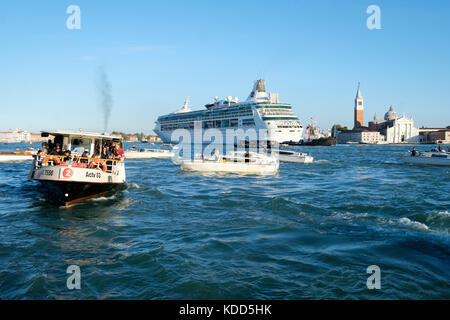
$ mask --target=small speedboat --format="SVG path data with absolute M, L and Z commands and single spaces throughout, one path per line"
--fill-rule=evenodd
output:
M 406 162 L 411 164 L 424 165 L 446 166 L 450 166 L 450 153 L 442 152 L 426 152 L 422 153 L 419 153 L 415 155 L 410 154 L 406 154 L 402 155 L 402 159 Z
M 208 157 L 204 157 L 198 154 L 193 160 L 189 159 L 184 159 L 179 156 L 173 158 L 174 163 L 180 166 L 182 170 L 191 171 L 213 173 L 229 173 L 252 174 L 275 174 L 278 170 L 279 166 L 279 162 L 277 158 L 273 156 L 268 156 L 254 152 L 238 151 L 228 152 L 226 155 L 218 155 L 218 154 Z
M 174 153 L 168 150 L 160 149 L 141 149 L 139 150 L 126 150 L 124 154 L 126 159 L 140 159 L 157 158 L 161 159 L 166 158 L 172 158 Z
M 27 150 L 25 151 L 0 151 L 0 162 L 19 161 L 29 161 L 33 160 L 33 156 L 37 153 L 35 150 Z
M 280 150 L 278 151 L 277 151 L 279 159 L 282 162 L 289 162 L 308 163 L 312 163 L 314 158 L 306 153 L 296 152 L 288 150 Z

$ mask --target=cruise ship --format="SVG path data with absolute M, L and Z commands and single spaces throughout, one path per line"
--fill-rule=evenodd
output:
M 194 122 L 198 122 L 197 128 L 200 123 L 203 130 L 212 128 L 220 130 L 224 136 L 228 133 L 234 132 L 226 129 L 242 129 L 245 131 L 249 129 L 254 129 L 259 133 L 261 129 L 266 130 L 267 140 L 280 143 L 294 141 L 298 142 L 301 138 L 303 133 L 303 127 L 297 116 L 293 114 L 291 105 L 286 103 L 279 102 L 277 93 L 266 93 L 265 79 L 260 79 L 255 81 L 253 89 L 246 101 L 239 102 L 237 98 L 233 98 L 230 96 L 223 100 L 219 100 L 217 96 L 214 102 L 205 105 L 205 110 L 193 111 L 188 106 L 188 98 L 181 109 L 172 113 L 158 117 L 154 131 L 165 143 L 176 143 L 179 141 L 172 141 L 172 133 L 177 129 L 187 129 L 192 136 L 194 129 Z

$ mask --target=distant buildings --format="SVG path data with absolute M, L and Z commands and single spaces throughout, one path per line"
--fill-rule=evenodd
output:
M 149 137 L 148 141 L 151 142 L 162 142 L 162 139 L 158 136 L 149 136 Z
M 342 131 L 337 135 L 338 143 L 366 143 L 370 144 L 387 143 L 411 143 L 420 142 L 421 140 L 419 133 L 419 129 L 415 127 L 413 119 L 407 118 L 405 116 L 399 117 L 392 106 L 390 108 L 386 113 L 383 120 L 378 120 L 375 114 L 374 120 L 369 123 L 368 127 L 364 127 L 364 102 L 361 91 L 359 83 L 355 99 L 354 114 L 354 126 L 353 130 L 348 130 Z
M 385 143 L 415 143 L 420 142 L 419 129 L 415 127 L 413 119 L 405 117 L 406 116 L 399 117 L 391 104 L 389 111 L 385 113 L 384 120 L 379 121 L 375 115 L 373 121 L 369 122 L 369 130 L 377 131 L 381 133 L 385 138 Z
M 29 132 L 16 129 L 16 130 L 4 132 L 0 132 L 0 142 L 4 143 L 25 142 L 30 142 L 30 134 Z
M 446 127 L 448 128 L 420 128 L 419 130 L 419 134 L 421 142 L 426 143 L 448 144 L 450 144 L 450 127 Z
M 137 135 L 128 135 L 127 140 L 125 141 L 130 142 L 137 142 L 138 140 L 138 139 Z

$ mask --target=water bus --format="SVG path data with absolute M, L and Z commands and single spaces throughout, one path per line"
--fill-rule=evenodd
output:
M 29 175 L 30 179 L 40 182 L 51 201 L 67 206 L 85 199 L 104 195 L 126 184 L 125 165 L 123 159 L 102 159 L 99 155 L 104 148 L 116 145 L 122 146 L 122 137 L 103 134 L 72 131 L 47 131 L 41 133 L 42 137 L 54 136 L 54 140 L 48 142 L 53 146 L 58 146 L 62 150 L 71 150 L 70 155 L 64 155 L 52 154 L 51 150 L 47 150 L 34 156 Z

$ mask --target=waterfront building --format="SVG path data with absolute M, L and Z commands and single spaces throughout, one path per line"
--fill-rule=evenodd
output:
M 424 143 L 450 144 L 450 126 L 446 128 L 419 128 L 419 133 L 420 141 Z
M 377 131 L 371 131 L 367 129 L 362 129 L 360 130 L 351 130 L 341 131 L 337 136 L 339 144 L 356 143 L 369 144 L 376 144 L 384 142 L 384 137 Z
M 150 137 L 149 135 L 149 142 L 162 142 L 162 139 L 160 137 L 151 135 Z
M 367 127 L 364 126 L 364 102 L 361 91 L 360 84 L 358 84 L 357 94 L 354 101 L 354 126 L 353 130 L 348 130 L 342 131 L 337 135 L 338 143 L 417 143 L 423 141 L 419 134 L 419 129 L 415 127 L 414 120 L 403 115 L 404 116 L 399 117 L 392 105 L 385 114 L 383 120 L 378 120 L 376 113 L 373 120 L 369 122 Z
M 138 137 L 135 135 L 128 135 L 127 138 L 127 140 L 125 141 L 130 142 L 136 142 L 138 141 Z
M 381 133 L 385 138 L 386 143 L 415 143 L 420 142 L 419 129 L 415 127 L 413 118 L 408 118 L 404 115 L 400 117 L 398 115 L 394 110 L 393 106 L 391 105 L 388 111 L 385 113 L 384 120 L 378 120 L 375 113 L 373 121 L 369 122 L 369 129 L 373 131 L 377 131 Z
M 26 131 L 15 129 L 15 130 L 3 132 L 0 132 L 0 142 L 6 143 L 23 142 L 30 142 L 30 133 Z

